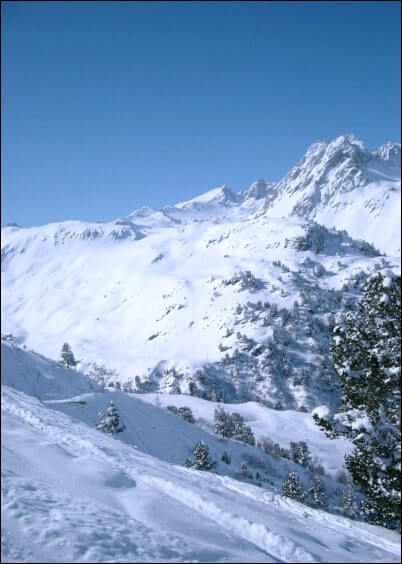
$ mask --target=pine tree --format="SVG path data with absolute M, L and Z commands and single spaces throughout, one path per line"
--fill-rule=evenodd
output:
M 294 325 L 296 326 L 299 324 L 300 320 L 300 313 L 299 304 L 296 300 L 293 305 L 293 317 Z
M 306 496 L 307 503 L 312 507 L 318 509 L 324 507 L 326 500 L 326 490 L 323 482 L 318 475 L 314 475 L 312 481 L 311 487 L 308 490 Z
M 214 424 L 213 428 L 215 433 L 221 436 L 226 438 L 230 438 L 233 432 L 232 427 L 232 423 L 230 414 L 225 411 L 221 406 L 217 406 L 219 407 L 214 411 Z
M 207 471 L 211 470 L 216 463 L 212 461 L 209 455 L 209 447 L 202 441 L 198 441 L 195 446 L 193 450 L 194 456 L 195 457 L 194 464 L 194 468 L 198 470 L 202 470 Z
M 190 423 L 195 423 L 195 419 L 192 412 L 191 408 L 184 406 L 179 408 L 178 407 L 177 413 L 181 418 Z
M 253 478 L 253 477 L 252 473 L 248 470 L 248 468 L 247 464 L 243 463 L 241 466 L 241 473 L 244 480 L 248 480 Z
M 68 343 L 64 343 L 62 347 L 60 357 L 61 355 L 61 361 L 65 366 L 70 367 L 75 367 L 78 363 L 75 359 L 74 355 L 70 346 Z
M 124 426 L 120 426 L 120 421 L 118 412 L 116 407 L 112 399 L 108 408 L 106 414 L 98 413 L 98 421 L 96 425 L 97 429 L 106 433 L 106 434 L 113 435 L 120 433 L 124 430 Z
M 343 512 L 345 516 L 349 518 L 354 519 L 358 516 L 358 511 L 356 503 L 354 499 L 354 494 L 352 484 L 348 483 L 344 488 L 342 492 L 341 500 Z
M 303 490 L 298 474 L 295 472 L 291 472 L 288 476 L 283 483 L 282 488 L 282 495 L 296 500 L 298 501 L 302 501 L 304 497 Z
M 194 466 L 194 462 L 188 457 L 187 456 L 184 462 L 184 466 L 188 468 L 192 467 Z
M 307 443 L 304 441 L 297 442 L 290 442 L 290 457 L 293 461 L 306 467 L 310 467 L 312 462 L 311 457 L 310 451 L 309 451 Z
M 255 438 L 250 426 L 245 425 L 244 421 L 242 416 L 236 412 L 233 412 L 231 418 L 232 434 L 232 438 L 239 441 L 255 446 Z
M 221 457 L 221 460 L 226 464 L 231 464 L 231 458 L 229 454 L 225 451 L 224 451 Z
M 346 457 L 346 465 L 355 484 L 361 488 L 366 497 L 363 513 L 367 521 L 390 528 L 400 528 L 400 326 L 400 278 L 391 274 L 386 276 L 379 272 L 367 280 L 356 312 L 350 312 L 345 316 L 343 324 L 334 328 L 334 340 L 331 349 L 335 369 L 340 379 L 342 406 L 339 414 L 315 415 L 315 419 L 327 432 L 328 436 L 334 437 L 342 435 L 348 437 L 354 445 L 354 451 Z

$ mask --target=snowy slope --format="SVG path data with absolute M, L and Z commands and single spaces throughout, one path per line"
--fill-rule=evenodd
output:
M 401 146 L 396 143 L 389 143 L 370 153 L 359 140 L 352 135 L 342 135 L 334 140 L 318 142 L 312 145 L 301 159 L 280 182 L 275 185 L 268 195 L 265 204 L 266 213 L 276 218 L 292 214 L 312 219 L 328 227 L 336 226 L 337 229 L 345 229 L 352 237 L 368 241 L 384 252 L 392 254 L 400 254 L 400 204 Z
M 398 248 L 399 214 L 395 199 L 400 192 L 398 174 L 401 148 L 391 143 L 370 154 L 351 135 L 313 145 L 299 164 L 277 185 L 260 180 L 238 195 L 224 185 L 186 202 L 158 209 L 142 208 L 111 223 L 62 222 L 26 229 L 11 225 L 2 229 L 2 331 L 13 335 L 21 344 L 57 359 L 63 343 L 68 340 L 83 369 L 89 371 L 92 363 L 104 364 L 118 374 L 108 379 L 130 390 L 188 392 L 193 384 L 197 395 L 211 399 L 219 392 L 228 401 L 259 400 L 272 407 L 310 410 L 319 403 L 337 403 L 336 380 L 327 366 L 331 318 L 353 306 L 365 274 L 379 268 L 400 268 L 400 255 L 381 257 L 369 244 L 333 229 L 325 229 L 306 217 L 355 232 L 356 237 L 370 240 L 369 231 L 384 238 L 377 246 L 391 252 Z M 365 207 L 366 195 L 374 191 L 376 195 L 369 207 Z M 293 309 L 297 300 L 299 311 Z
M 348 562 L 371 561 L 397 562 L 399 553 L 399 537 L 396 533 L 301 505 L 277 495 L 279 482 L 294 465 L 287 461 L 275 460 L 252 447 L 214 437 L 175 416 L 123 393 L 104 391 L 78 373 L 60 368 L 42 357 L 5 343 L 2 395 L 2 561 L 7 562 L 95 562 L 167 562 L 188 561 L 211 562 Z M 188 447 L 201 437 L 206 439 L 214 456 L 224 447 L 232 456 L 232 467 L 237 466 L 252 451 L 257 452 L 271 480 L 261 488 L 238 479 L 234 469 L 220 462 L 215 473 L 204 473 L 178 465 L 188 453 Z M 95 409 L 106 405 L 110 397 L 114 398 L 127 429 L 115 440 L 94 429 Z M 331 480 L 325 480 L 329 491 L 333 486 Z
M 337 472 L 344 470 L 344 458 L 351 450 L 351 445 L 344 437 L 334 440 L 327 440 L 324 434 L 314 421 L 311 414 L 293 411 L 284 411 L 272 409 L 255 402 L 224 404 L 224 409 L 229 413 L 237 412 L 242 416 L 246 424 L 251 427 L 257 441 L 263 437 L 267 436 L 284 447 L 288 448 L 291 441 L 307 441 L 315 464 L 320 464 L 329 475 L 335 476 Z M 214 419 L 214 412 L 219 404 L 215 402 L 192 396 L 181 394 L 134 394 L 137 398 L 148 403 L 162 407 L 173 405 L 177 407 L 186 406 L 190 407 L 196 419 L 202 427 L 212 432 L 212 426 Z
M 328 382 L 317 379 L 309 389 L 297 382 L 303 380 L 302 370 L 311 372 L 324 360 L 326 348 L 325 317 L 334 307 L 340 309 L 346 294 L 337 295 L 346 282 L 362 271 L 372 270 L 383 261 L 375 252 L 335 232 L 319 231 L 315 238 L 315 226 L 297 218 L 285 220 L 252 215 L 242 220 L 221 223 L 193 222 L 173 228 L 152 228 L 146 237 L 111 238 L 107 236 L 92 238 L 75 238 L 61 225 L 55 233 L 55 225 L 23 230 L 9 228 L 4 237 L 2 328 L 4 333 L 12 333 L 29 347 L 57 359 L 63 342 L 69 341 L 77 357 L 88 363 L 104 363 L 118 372 L 118 381 L 134 384 L 136 374 L 149 392 L 159 389 L 174 391 L 179 385 L 184 393 L 199 370 L 207 370 L 210 381 L 228 397 L 240 400 L 262 398 L 274 405 L 278 402 L 289 407 L 304 405 L 307 409 L 328 400 Z M 280 310 L 284 308 L 291 312 L 296 299 L 301 306 L 300 327 L 281 317 Z M 261 344 L 261 354 L 252 350 L 252 342 Z M 313 252 L 316 244 L 323 245 L 320 252 Z M 280 354 L 288 355 L 287 363 L 280 360 Z M 283 365 L 289 366 L 287 376 L 283 376 Z M 237 383 L 232 376 L 242 370 Z M 201 390 L 208 386 L 199 381 L 197 385 Z M 173 369 L 180 375 L 177 379 L 171 374 Z

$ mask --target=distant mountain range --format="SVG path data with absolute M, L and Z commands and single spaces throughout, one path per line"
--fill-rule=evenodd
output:
M 176 391 L 212 398 L 223 397 L 228 401 L 260 400 L 271 406 L 308 410 L 321 402 L 337 402 L 336 382 L 327 358 L 331 326 L 342 311 L 353 306 L 367 273 L 384 268 L 399 269 L 400 259 L 400 144 L 389 143 L 370 153 L 353 135 L 344 135 L 334 140 L 315 143 L 283 179 L 276 183 L 259 180 L 238 194 L 223 185 L 190 200 L 158 209 L 142 208 L 107 224 L 69 221 L 26 229 L 13 225 L 2 228 L 2 325 L 4 333 L 11 333 L 17 342 L 56 359 L 63 343 L 69 341 L 84 370 L 91 371 L 94 361 L 117 371 L 106 379 L 126 389 Z

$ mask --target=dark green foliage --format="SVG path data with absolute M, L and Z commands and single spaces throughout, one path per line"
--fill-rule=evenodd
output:
M 187 457 L 184 462 L 184 466 L 188 468 L 193 467 L 194 464 L 192 460 L 188 457 Z
M 64 343 L 62 347 L 60 357 L 61 355 L 61 361 L 65 366 L 70 367 L 75 367 L 78 363 L 75 359 L 74 355 L 70 346 L 68 343 Z
M 304 497 L 303 489 L 297 473 L 292 471 L 288 476 L 283 483 L 282 488 L 282 495 L 301 502 L 303 501 Z
M 226 438 L 230 438 L 255 446 L 255 438 L 253 433 L 251 427 L 244 424 L 244 420 L 241 415 L 235 412 L 230 414 L 221 407 L 219 406 L 214 413 L 214 432 Z
M 214 412 L 214 432 L 219 435 L 226 438 L 230 438 L 232 435 L 232 429 L 231 418 L 230 414 L 225 411 L 220 405 Z
M 342 507 L 344 515 L 349 518 L 354 519 L 358 517 L 358 510 L 354 495 L 352 484 L 349 483 L 345 485 L 342 493 L 341 498 Z
M 195 423 L 195 419 L 193 415 L 192 410 L 188 407 L 183 406 L 178 409 L 178 414 L 181 418 L 190 423 Z
M 231 458 L 229 454 L 225 451 L 224 451 L 222 455 L 221 460 L 226 464 L 231 464 Z
M 334 339 L 331 349 L 335 369 L 339 376 L 342 394 L 341 413 L 321 417 L 315 415 L 316 422 L 326 430 L 328 435 L 333 437 L 341 435 L 348 437 L 354 445 L 354 450 L 346 459 L 346 465 L 356 485 L 360 487 L 366 497 L 363 507 L 363 514 L 367 521 L 390 528 L 400 528 L 400 314 L 400 277 L 385 276 L 380 272 L 371 277 L 367 282 L 356 312 L 350 312 L 344 317 L 343 324 L 334 328 Z
M 243 418 L 240 414 L 234 412 L 231 417 L 232 425 L 232 438 L 250 445 L 255 446 L 255 438 L 250 426 L 245 425 Z
M 202 441 L 198 441 L 195 446 L 193 450 L 194 456 L 194 468 L 198 470 L 208 471 L 212 469 L 215 465 L 217 461 L 212 461 L 209 455 L 209 447 Z
M 192 412 L 191 408 L 183 406 L 184 407 L 176 408 L 178 407 L 172 405 L 168 405 L 166 409 L 170 412 L 180 417 L 186 421 L 190 423 L 195 423 L 195 419 Z
M 311 487 L 307 490 L 306 495 L 306 503 L 314 508 L 319 509 L 325 506 L 326 502 L 326 490 L 323 482 L 318 475 L 314 475 L 312 481 Z
M 260 448 L 267 454 L 270 454 L 276 457 L 280 457 L 289 458 L 290 454 L 288 450 L 282 447 L 281 447 L 279 443 L 274 443 L 270 438 L 266 436 L 262 436 L 257 445 Z
M 290 442 L 290 459 L 297 463 L 302 465 L 308 468 L 311 466 L 311 455 L 309 451 L 307 443 L 303 441 L 297 442 Z
M 248 469 L 248 468 L 247 464 L 243 463 L 241 466 L 241 473 L 244 480 L 249 480 L 253 479 L 253 475 L 252 474 Z
M 124 427 L 120 425 L 120 421 L 118 412 L 116 407 L 113 401 L 111 399 L 110 406 L 105 414 L 98 413 L 98 421 L 96 425 L 97 429 L 107 434 L 112 435 L 118 434 L 124 430 Z

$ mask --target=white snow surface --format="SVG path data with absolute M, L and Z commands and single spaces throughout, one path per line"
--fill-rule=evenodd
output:
M 2 562 L 9 562 L 387 562 L 399 562 L 399 535 L 394 532 L 307 507 L 278 495 L 278 486 L 287 472 L 295 467 L 291 462 L 275 460 L 253 447 L 215 437 L 167 412 L 122 392 L 106 392 L 77 372 L 65 369 L 38 355 L 6 343 L 2 345 L 3 373 L 2 398 Z M 214 458 L 224 449 L 233 457 L 231 466 L 219 462 L 215 473 L 206 473 L 181 467 L 183 459 L 191 453 L 191 448 L 200 437 L 208 443 Z M 126 429 L 118 438 L 111 438 L 95 429 L 96 414 L 107 407 L 110 397 L 114 400 Z M 259 458 L 270 480 L 262 488 L 239 480 L 238 466 L 252 454 Z M 326 484 L 330 492 L 335 484 L 327 479 Z
M 242 416 L 246 424 L 250 426 L 257 441 L 263 437 L 267 436 L 284 447 L 288 448 L 291 442 L 306 441 L 313 457 L 314 462 L 322 465 L 328 474 L 335 476 L 338 471 L 344 470 L 344 456 L 352 451 L 351 445 L 344 437 L 334 440 L 328 440 L 312 418 L 312 414 L 299 412 L 292 410 L 276 410 L 254 402 L 230 404 L 220 404 L 197 397 L 180 394 L 170 394 L 149 393 L 145 394 L 134 394 L 137 398 L 150 404 L 165 407 L 172 405 L 178 407 L 189 406 L 195 417 L 203 427 L 212 432 L 214 417 L 214 412 L 219 404 L 227 413 L 237 412 Z
M 326 367 L 330 322 L 337 322 L 339 312 L 352 308 L 365 276 L 382 270 L 386 285 L 400 270 L 400 144 L 389 143 L 370 153 L 352 134 L 314 144 L 284 178 L 276 183 L 259 180 L 237 194 L 224 185 L 185 202 L 156 209 L 144 207 L 109 223 L 68 221 L 25 229 L 13 223 L 2 229 L 2 332 L 7 335 L 2 348 L 2 561 L 12 562 L 399 562 L 400 538 L 395 532 L 344 518 L 334 511 L 342 486 L 335 479 L 351 446 L 345 439 L 330 441 L 313 422 L 312 413 L 323 413 L 338 402 L 333 377 Z M 312 475 L 300 465 L 264 453 L 261 449 L 215 436 L 211 428 L 216 402 L 189 395 L 195 381 L 198 394 L 224 391 L 227 411 L 240 413 L 258 439 L 265 436 L 285 447 L 292 441 L 307 441 L 315 463 L 323 465 L 332 514 L 280 497 L 281 484 L 290 471 L 296 471 L 306 486 Z M 80 372 L 69 370 L 56 363 L 63 342 L 69 343 L 84 372 L 95 362 L 115 371 L 107 381 L 152 393 L 133 394 L 104 388 Z M 206 442 L 217 465 L 212 474 L 182 467 L 198 439 Z M 105 412 L 112 397 L 126 429 L 114 439 L 95 429 L 98 412 Z M 166 410 L 167 405 L 190 406 L 197 420 L 193 425 Z M 240 468 L 243 463 L 263 477 L 262 487 L 242 480 Z M 220 460 L 224 450 L 232 457 L 230 466 Z M 159 394 L 179 389 L 185 393 Z

